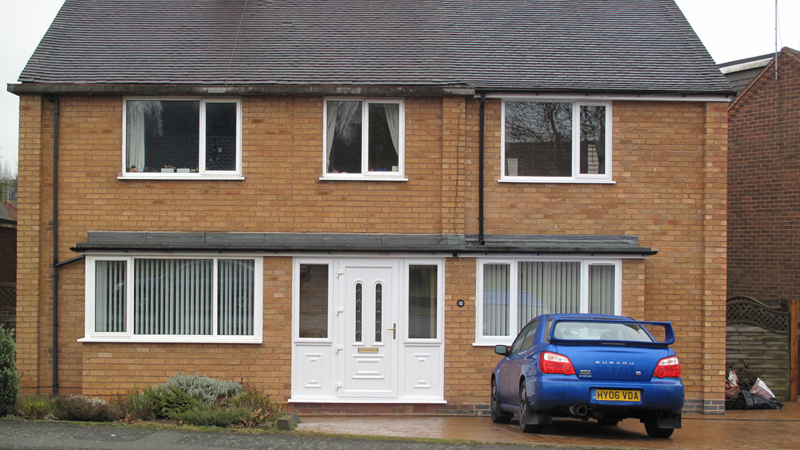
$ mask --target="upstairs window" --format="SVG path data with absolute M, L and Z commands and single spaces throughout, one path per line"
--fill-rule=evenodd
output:
M 330 99 L 325 101 L 324 156 L 324 178 L 361 179 L 393 179 L 402 178 L 404 169 L 404 103 L 398 100 Z
M 611 182 L 611 104 L 562 101 L 505 101 L 503 109 L 503 151 L 501 180 L 525 182 Z
M 126 99 L 125 107 L 124 177 L 173 178 L 231 177 L 241 175 L 241 109 L 239 100 L 166 99 Z

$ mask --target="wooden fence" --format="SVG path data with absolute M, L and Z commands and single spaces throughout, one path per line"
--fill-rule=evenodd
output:
M 727 365 L 729 370 L 741 370 L 745 363 L 753 374 L 761 378 L 770 388 L 778 399 L 784 401 L 796 401 L 798 391 L 798 304 L 797 300 L 787 301 L 783 300 L 761 301 L 748 297 L 733 297 L 727 300 Z

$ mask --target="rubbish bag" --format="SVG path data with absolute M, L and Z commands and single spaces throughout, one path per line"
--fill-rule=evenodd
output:
M 745 409 L 749 410 L 770 409 L 782 409 L 783 404 L 773 397 L 766 399 L 758 395 L 743 390 L 741 393 L 745 401 Z
M 765 382 L 758 378 L 753 386 L 749 391 L 752 394 L 757 395 L 767 400 L 775 397 L 772 391 L 768 387 Z

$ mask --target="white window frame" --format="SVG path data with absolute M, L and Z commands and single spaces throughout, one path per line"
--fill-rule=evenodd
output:
M 374 181 L 408 181 L 405 177 L 405 103 L 404 99 L 388 98 L 384 99 L 379 98 L 330 97 L 323 100 L 323 130 L 322 173 L 321 180 L 359 181 L 367 180 Z M 327 140 L 327 119 L 328 109 L 327 105 L 329 101 L 362 101 L 362 131 L 361 154 L 361 173 L 331 173 L 327 172 L 328 155 L 326 146 Z M 398 172 L 369 172 L 369 107 L 371 103 L 382 104 L 399 104 Z
M 612 122 L 612 102 L 604 101 L 561 98 L 503 98 L 501 112 L 501 171 L 500 182 L 523 183 L 587 183 L 608 184 L 613 183 L 612 170 Z M 512 176 L 506 175 L 506 105 L 510 102 L 541 103 L 572 103 L 572 175 L 568 177 L 520 176 Z M 582 106 L 602 106 L 606 107 L 605 127 L 606 131 L 605 148 L 606 153 L 604 174 L 580 174 L 580 110 Z
M 78 342 L 129 342 L 152 343 L 228 343 L 261 344 L 263 339 L 263 257 L 240 255 L 174 254 L 139 254 L 127 256 L 112 255 L 90 255 L 86 257 L 85 272 L 85 337 Z M 181 259 L 214 260 L 213 269 L 213 296 L 212 325 L 213 335 L 138 335 L 134 333 L 134 306 L 133 297 L 134 263 L 135 259 Z M 219 260 L 254 260 L 254 275 L 253 336 L 238 336 L 218 335 L 218 264 Z M 127 280 L 126 311 L 126 332 L 95 332 L 95 269 L 97 261 L 126 261 Z
M 516 288 L 518 284 L 519 262 L 581 262 L 580 297 L 580 313 L 589 313 L 589 267 L 595 265 L 611 265 L 615 267 L 615 296 L 614 315 L 621 315 L 622 295 L 622 259 L 604 259 L 587 257 L 583 258 L 579 257 L 566 258 L 553 257 L 551 258 L 503 258 L 481 259 L 477 260 L 476 319 L 476 342 L 472 345 L 479 346 L 510 345 L 520 331 L 517 327 L 518 317 L 517 307 L 518 303 L 518 292 Z M 483 295 L 484 265 L 503 264 L 509 265 L 510 273 L 509 284 L 510 288 L 509 303 L 509 336 L 483 336 Z
M 122 169 L 119 179 L 179 179 L 183 180 L 202 179 L 243 180 L 242 169 L 242 103 L 240 98 L 228 98 L 222 97 L 218 98 L 188 97 L 149 97 L 127 96 L 123 98 L 122 119 Z M 127 172 L 127 107 L 128 101 L 199 101 L 199 119 L 198 126 L 199 130 L 198 167 L 199 171 L 188 173 L 134 172 Z M 210 103 L 236 103 L 236 170 L 226 171 L 215 170 L 211 171 L 206 171 L 206 106 Z

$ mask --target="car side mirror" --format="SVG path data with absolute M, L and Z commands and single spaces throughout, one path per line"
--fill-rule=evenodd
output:
M 494 350 L 496 354 L 498 354 L 504 356 L 508 356 L 509 352 L 508 346 L 504 345 L 496 345 Z

